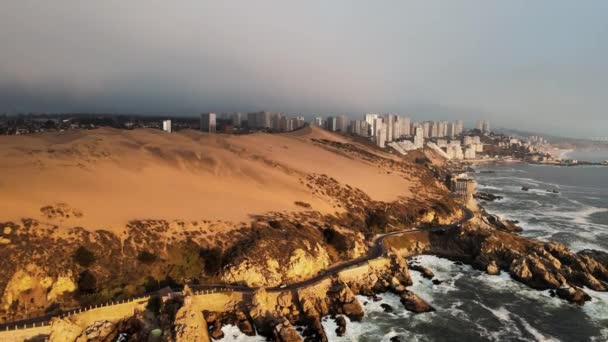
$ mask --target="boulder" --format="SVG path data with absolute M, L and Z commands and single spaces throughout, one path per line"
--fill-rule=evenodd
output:
M 493 260 L 487 265 L 486 269 L 486 273 L 490 275 L 499 275 L 500 273 L 500 269 L 494 260 Z
M 255 330 L 253 326 L 249 320 L 245 319 L 243 320 L 239 320 L 237 324 L 237 326 L 242 333 L 249 336 L 255 336 L 256 334 Z
M 394 311 L 393 307 L 388 304 L 384 303 L 380 304 L 380 305 L 383 309 L 384 312 L 388 313 L 392 313 Z
M 408 267 L 411 269 L 420 272 L 424 278 L 428 279 L 432 279 L 434 277 L 434 273 L 429 269 L 421 265 L 417 264 L 412 264 Z
M 274 329 L 274 337 L 275 341 L 280 342 L 298 342 L 302 341 L 302 339 L 294 327 L 290 323 L 286 318 L 282 323 L 277 324 Z
M 363 318 L 364 312 L 361 305 L 349 287 L 343 281 L 335 281 L 327 292 L 327 297 L 330 301 L 332 306 L 330 311 L 337 313 L 343 313 L 353 321 L 359 321 Z
M 407 291 L 399 296 L 401 302 L 407 310 L 416 313 L 432 312 L 436 310 L 432 307 L 425 301 L 412 292 L 411 291 Z
M 558 288 L 555 292 L 556 292 L 557 296 L 568 301 L 579 305 L 583 305 L 585 301 L 590 301 L 591 297 L 579 288 L 570 286 L 571 287 L 562 287 Z
M 217 340 L 222 339 L 224 336 L 224 334 L 221 328 L 223 327 L 219 321 L 216 321 L 211 328 L 211 330 L 210 335 L 212 339 Z
M 339 315 L 337 317 L 336 315 L 335 321 L 337 325 L 336 332 L 337 336 L 341 336 L 340 337 L 344 335 L 346 331 L 346 321 L 344 317 L 345 316 Z
M 220 316 L 221 315 L 217 312 L 213 311 L 204 310 L 203 313 L 205 320 L 208 324 L 212 324 L 218 320 L 219 320 Z

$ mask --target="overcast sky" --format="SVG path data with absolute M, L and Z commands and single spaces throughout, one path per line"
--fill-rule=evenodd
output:
M 0 112 L 106 112 L 170 114 L 194 114 L 207 111 L 243 111 L 264 110 L 308 114 L 349 113 L 352 117 L 367 112 L 397 112 L 418 119 L 464 119 L 469 123 L 479 118 L 491 119 L 493 125 L 581 137 L 608 136 L 608 1 L 529 1 L 464 1 L 403 1 L 238 1 L 77 0 L 0 0 Z

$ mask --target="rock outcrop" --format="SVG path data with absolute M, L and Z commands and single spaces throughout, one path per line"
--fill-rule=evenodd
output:
M 356 299 L 354 294 L 350 288 L 343 282 L 339 281 L 335 281 L 329 289 L 327 293 L 327 297 L 330 302 L 332 312 L 345 315 L 352 321 L 359 321 L 364 317 L 364 312 L 360 302 Z
M 387 239 L 387 245 L 399 248 L 399 253 L 406 256 L 412 253 L 425 253 L 462 261 L 490 274 L 499 274 L 501 270 L 506 271 L 516 280 L 536 289 L 549 289 L 572 288 L 577 293 L 579 288 L 586 287 L 598 291 L 606 291 L 606 282 L 608 282 L 608 272 L 605 261 L 606 255 L 600 252 L 590 251 L 583 251 L 578 254 L 574 253 L 562 244 L 554 242 L 546 243 L 525 238 L 511 232 L 499 230 L 470 222 L 458 228 L 416 233 L 417 245 L 402 242 L 399 237 Z M 587 296 L 569 294 L 560 289 L 561 297 L 580 304 Z
M 278 324 L 274 328 L 274 335 L 275 341 L 280 342 L 300 342 L 303 340 L 298 333 L 288 320 L 284 320 L 284 321 Z
M 184 304 L 177 312 L 175 316 L 174 326 L 175 334 L 175 339 L 177 342 L 181 341 L 185 342 L 190 341 L 209 342 L 208 328 L 202 312 L 193 308 L 189 297 L 184 298 Z
M 84 329 L 79 325 L 74 322 L 69 318 L 55 318 L 51 320 L 51 328 L 49 338 L 49 342 L 56 342 L 75 341 L 82 333 Z
M 406 291 L 400 295 L 400 300 L 401 302 L 407 310 L 416 313 L 432 312 L 436 310 L 425 301 L 411 291 Z
M 105 320 L 100 320 L 87 327 L 75 341 L 78 342 L 84 341 L 91 342 L 107 342 L 116 341 L 118 333 L 117 325 L 112 322 Z
M 283 256 L 273 247 L 284 242 L 263 241 L 247 252 L 246 257 L 240 262 L 227 268 L 222 275 L 222 279 L 227 283 L 241 283 L 252 287 L 265 286 L 278 286 L 284 283 L 292 282 L 302 280 L 314 276 L 329 266 L 331 262 L 326 250 L 319 243 L 311 243 L 306 240 L 302 240 L 300 248 L 286 249 L 288 254 Z M 298 243 L 296 241 L 292 241 L 293 245 Z

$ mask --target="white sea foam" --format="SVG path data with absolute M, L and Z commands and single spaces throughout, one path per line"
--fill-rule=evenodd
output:
M 521 324 L 523 325 L 527 332 L 528 332 L 533 336 L 534 336 L 535 340 L 541 342 L 548 342 L 559 341 L 559 340 L 553 337 L 546 335 L 543 334 L 533 327 L 524 319 L 520 319 Z
M 232 325 L 225 325 L 221 328 L 224 333 L 224 338 L 217 341 L 225 341 L 248 342 L 262 342 L 267 340 L 261 336 L 248 336 L 242 333 L 236 326 Z
M 496 186 L 490 185 L 479 185 L 478 187 L 479 189 L 490 190 L 495 190 L 500 191 L 503 189 Z
M 346 331 L 343 336 L 339 337 L 336 332 L 337 325 L 334 319 L 325 316 L 322 320 L 322 324 L 329 341 L 353 341 L 351 342 L 359 341 L 361 335 L 366 334 L 371 334 L 379 338 L 385 334 L 385 331 L 380 331 L 380 327 L 369 320 L 364 318 L 362 322 L 351 322 L 345 315 L 346 325 Z
M 584 312 L 593 320 L 601 320 L 608 321 L 608 292 L 601 292 L 595 291 L 584 287 L 585 292 L 586 292 L 592 297 L 591 301 L 587 302 L 583 307 Z

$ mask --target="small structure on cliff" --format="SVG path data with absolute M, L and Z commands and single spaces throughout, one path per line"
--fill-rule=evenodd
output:
M 476 183 L 473 179 L 469 178 L 466 173 L 455 175 L 450 175 L 449 181 L 450 189 L 456 196 L 461 198 L 466 201 L 470 201 L 473 197 L 476 187 Z

